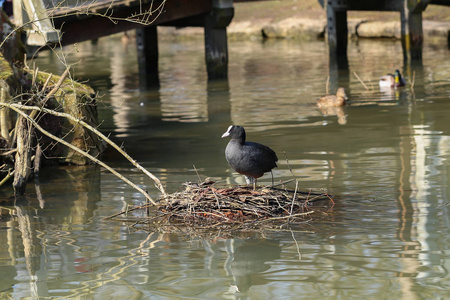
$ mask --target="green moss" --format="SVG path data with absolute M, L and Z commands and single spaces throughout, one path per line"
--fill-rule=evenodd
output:
M 75 81 L 70 79 L 71 78 L 66 78 L 61 86 L 61 91 L 60 89 L 59 93 L 63 92 L 66 93 L 74 93 L 82 95 L 85 94 L 91 95 L 95 93 L 93 89 L 89 86 Z M 44 72 L 38 72 L 38 74 L 36 80 L 39 83 L 43 85 L 46 81 L 50 75 L 50 73 Z M 54 85 L 60 80 L 61 76 L 51 74 L 52 77 L 51 77 L 49 85 Z
M 5 60 L 3 56 L 0 52 L 0 79 L 5 80 L 5 81 L 13 75 L 13 71 L 10 65 L 6 59 Z

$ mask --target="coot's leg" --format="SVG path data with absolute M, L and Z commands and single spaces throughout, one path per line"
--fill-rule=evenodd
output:
M 254 191 L 256 189 L 256 185 L 257 179 L 249 176 L 245 175 L 245 179 L 246 179 L 247 186 L 251 184 L 253 185 L 253 189 Z
M 247 185 L 248 186 L 254 182 L 252 177 L 250 177 L 246 175 L 243 176 L 245 176 L 245 180 Z

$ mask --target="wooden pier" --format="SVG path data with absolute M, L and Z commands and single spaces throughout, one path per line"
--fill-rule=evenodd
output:
M 47 4 L 41 0 L 14 0 L 14 13 L 16 25 L 26 24 L 30 20 L 39 20 L 29 25 L 27 32 L 27 45 L 41 46 L 50 43 L 57 43 L 63 46 L 88 40 L 93 40 L 116 33 L 136 29 L 139 71 L 144 86 L 159 85 L 158 66 L 158 57 L 157 26 L 172 26 L 181 27 L 192 26 L 204 28 L 205 56 L 207 71 L 209 79 L 223 79 L 228 77 L 228 56 L 226 28 L 230 23 L 234 15 L 233 0 L 120 0 L 116 1 L 104 0 L 97 0 L 90 2 L 83 2 L 73 1 L 74 5 L 70 6 L 70 0 L 63 2 L 63 6 L 53 6 L 49 0 Z
M 422 59 L 423 36 L 422 21 L 422 12 L 426 9 L 429 4 L 434 4 L 450 6 L 450 0 L 386 0 L 382 1 L 376 0 L 366 0 L 362 1 L 356 0 L 318 0 L 321 5 L 327 12 L 327 28 L 330 59 L 341 61 L 346 61 L 348 36 L 347 23 L 347 11 L 355 10 L 364 11 L 396 11 L 400 13 L 401 25 L 401 37 L 404 59 L 408 61 Z
M 205 58 L 209 79 L 226 79 L 228 75 L 228 51 L 226 30 L 234 15 L 233 2 L 245 2 L 254 0 L 104 0 L 79 1 L 75 0 L 65 0 L 54 6 L 54 0 L 13 0 L 15 22 L 17 26 L 28 24 L 26 44 L 30 45 L 41 46 L 51 43 L 66 45 L 88 40 L 92 40 L 115 33 L 135 29 L 137 33 L 138 64 L 143 86 L 159 85 L 158 64 L 157 26 L 169 26 L 184 27 L 191 26 L 204 28 Z M 401 36 L 405 61 L 421 60 L 423 42 L 422 13 L 429 4 L 450 5 L 450 0 L 317 0 L 327 12 L 327 28 L 330 59 L 330 65 L 347 65 L 347 43 L 348 39 L 347 20 L 347 10 L 399 11 L 401 21 Z

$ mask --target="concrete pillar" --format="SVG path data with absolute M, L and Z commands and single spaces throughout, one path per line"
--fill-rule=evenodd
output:
M 52 22 L 48 15 L 46 7 L 42 0 L 15 0 L 13 2 L 14 22 L 17 27 L 25 26 L 26 36 L 26 44 L 33 46 L 43 46 L 49 43 L 58 43 L 60 40 L 59 30 L 54 29 Z
M 155 86 L 159 86 L 158 59 L 158 49 L 157 26 L 148 26 L 136 29 L 136 37 L 138 60 L 139 71 L 140 79 L 140 87 L 144 89 L 148 87 Z
M 226 28 L 231 21 L 234 15 L 233 0 L 213 0 L 213 7 L 210 13 L 205 18 L 204 28 L 205 50 L 205 57 L 208 76 L 208 80 L 219 79 L 228 79 L 228 59 L 227 36 Z

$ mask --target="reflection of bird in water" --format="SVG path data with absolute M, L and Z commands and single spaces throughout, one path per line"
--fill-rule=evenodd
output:
M 127 45 L 135 40 L 135 36 L 125 31 L 122 36 L 121 39 L 121 41 L 124 46 L 129 46 Z
M 405 86 L 406 84 L 406 82 L 402 76 L 399 70 L 396 70 L 394 74 L 388 74 L 384 76 L 381 77 L 379 81 L 379 86 L 382 87 L 398 87 Z
M 269 172 L 274 168 L 277 167 L 277 163 L 278 159 L 275 152 L 270 148 L 261 144 L 252 142 L 246 142 L 246 136 L 244 127 L 231 125 L 228 129 L 222 136 L 222 138 L 230 136 L 231 138 L 226 148 L 225 153 L 226 158 L 230 166 L 237 172 L 246 176 L 246 179 L 253 183 L 253 187 L 255 190 L 257 178 L 261 177 L 264 173 Z
M 398 101 L 401 93 L 403 92 L 403 90 L 389 87 L 387 86 L 383 86 L 385 87 L 380 86 L 380 91 L 381 95 L 379 99 L 379 100 L 384 101 Z
M 280 258 L 281 252 L 279 241 L 267 239 L 261 240 L 249 239 L 251 240 L 229 240 L 231 243 L 227 246 L 227 251 L 230 256 L 231 260 L 227 260 L 225 268 L 232 277 L 233 279 L 232 286 L 234 286 L 236 292 L 245 292 L 249 290 L 252 285 L 265 285 L 266 283 L 264 278 L 257 275 L 267 270 L 271 267 L 266 263 Z
M 330 107 L 340 107 L 345 105 L 346 103 L 347 98 L 344 87 L 340 87 L 337 91 L 336 95 L 328 95 L 321 97 L 317 100 L 317 104 L 319 108 Z
M 340 106 L 338 107 L 319 107 L 319 109 L 323 115 L 330 116 L 337 116 L 338 120 L 338 122 L 340 125 L 344 125 L 347 123 L 344 107 Z

